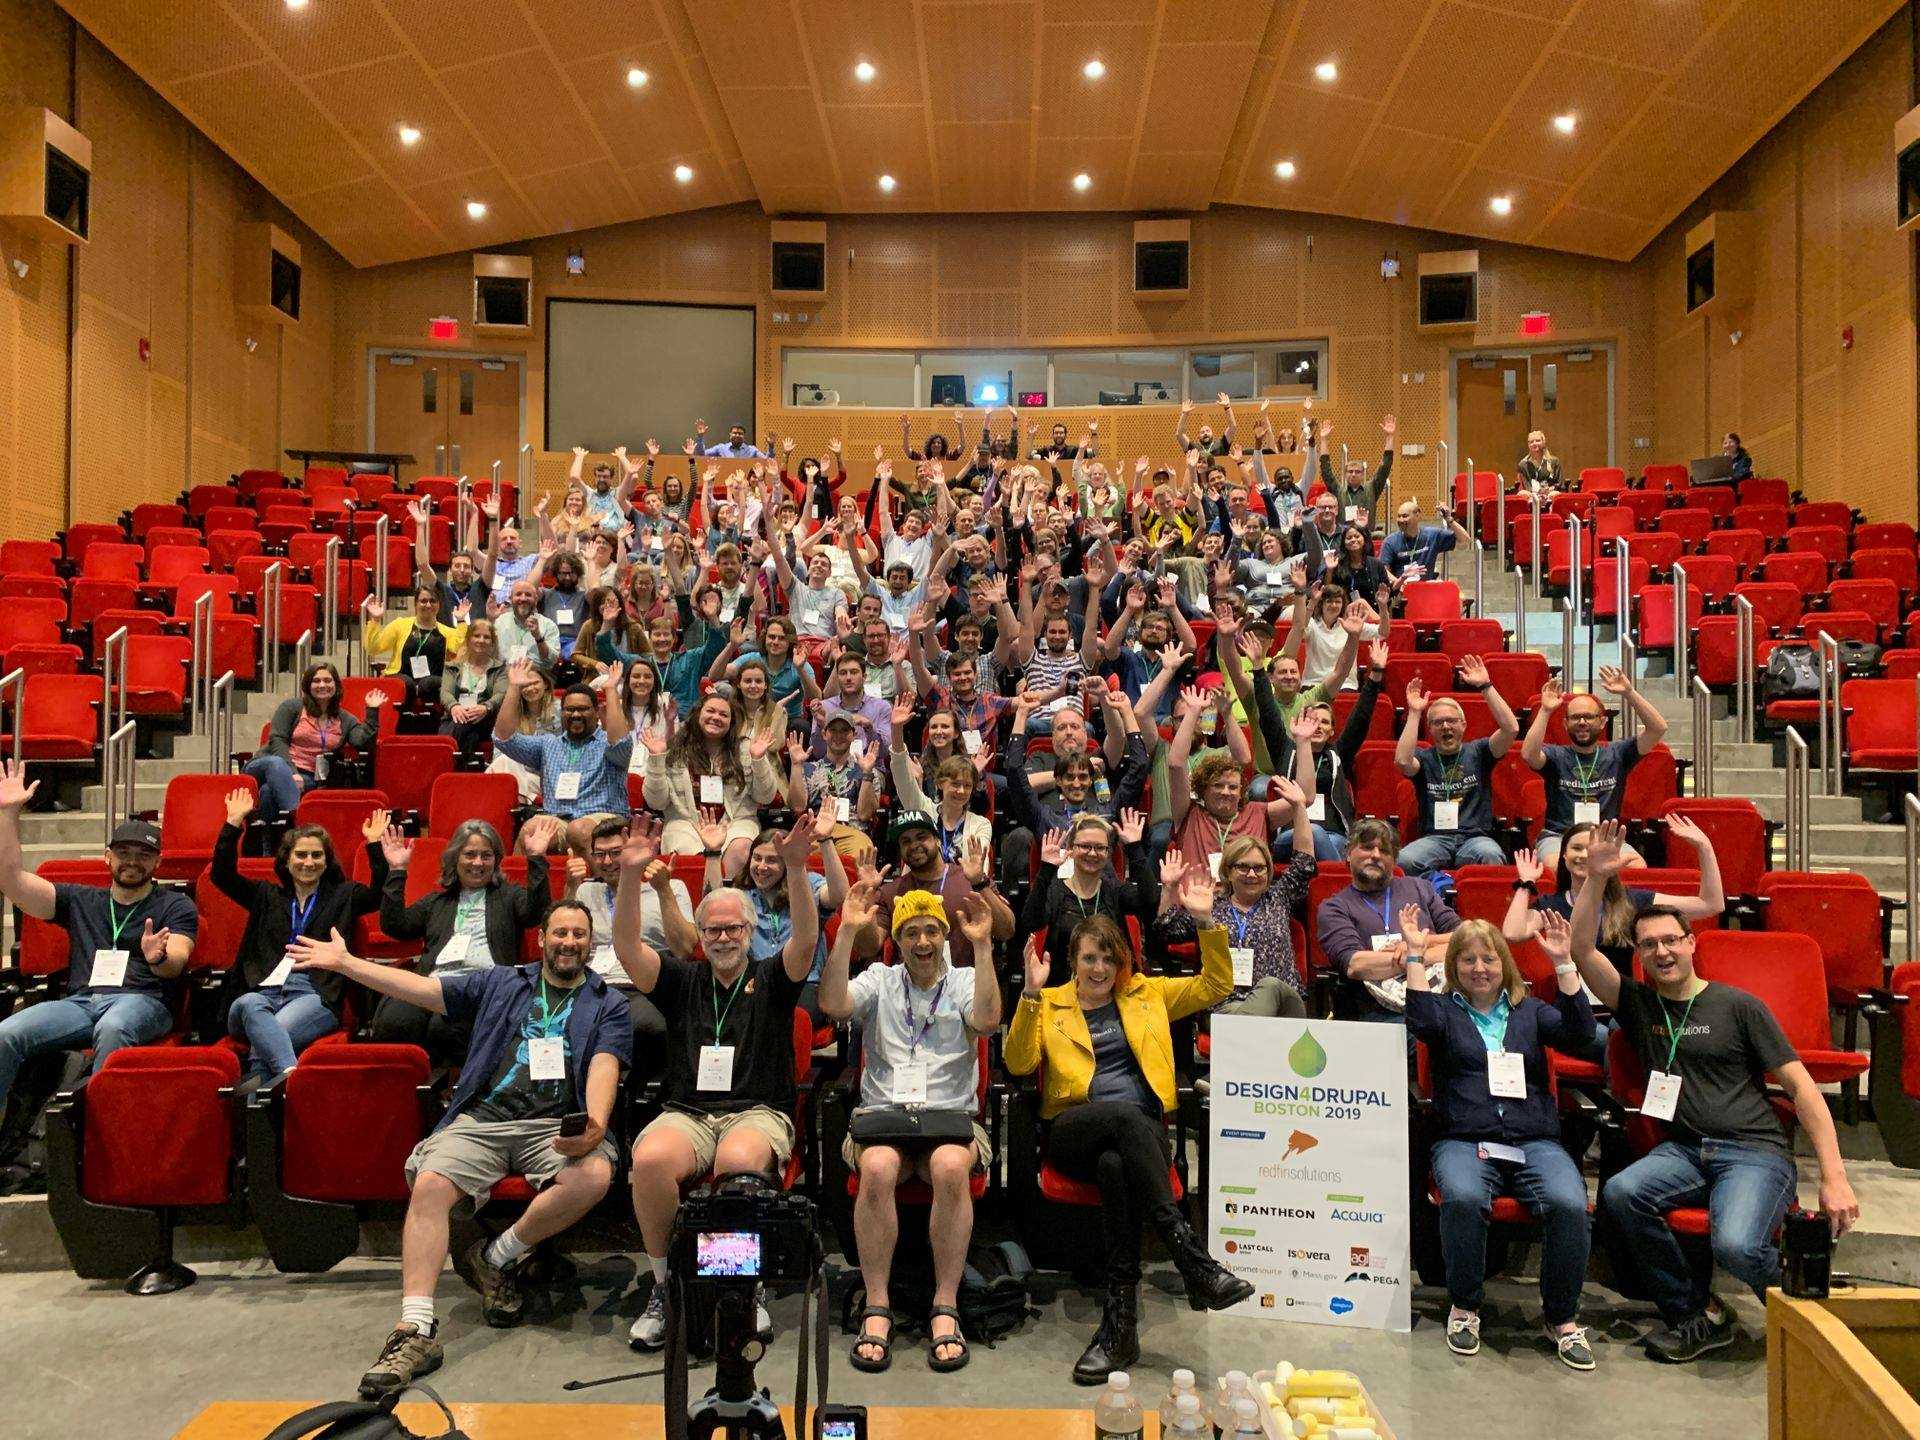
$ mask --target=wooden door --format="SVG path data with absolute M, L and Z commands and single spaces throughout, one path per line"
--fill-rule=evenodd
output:
M 1454 466 L 1456 472 L 1464 471 L 1469 458 L 1476 470 L 1494 470 L 1512 478 L 1532 423 L 1529 365 L 1525 356 L 1474 356 L 1461 356 L 1454 362 L 1458 448 Z
M 1532 427 L 1545 433 L 1550 451 L 1560 458 L 1567 481 L 1573 482 L 1582 468 L 1605 466 L 1612 463 L 1608 411 L 1610 352 L 1601 348 L 1534 353 L 1530 358 Z
M 493 463 L 500 463 L 502 479 L 510 483 L 516 480 L 521 417 L 520 368 L 516 360 L 450 360 L 451 405 L 448 405 L 450 473 L 467 475 L 477 481 L 490 476 Z
M 449 387 L 448 364 L 444 358 L 424 355 L 381 355 L 375 357 L 375 449 L 410 454 L 415 457 L 414 475 L 449 475 Z

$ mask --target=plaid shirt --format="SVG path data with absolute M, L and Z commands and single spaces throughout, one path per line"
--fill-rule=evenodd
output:
M 561 734 L 513 735 L 504 740 L 495 739 L 496 749 L 513 760 L 539 772 L 543 812 L 569 820 L 596 814 L 628 815 L 630 809 L 626 781 L 634 743 L 631 735 L 609 744 L 603 730 L 597 728 L 586 741 L 576 744 Z M 578 773 L 578 793 L 572 801 L 556 799 L 560 776 L 569 773 Z

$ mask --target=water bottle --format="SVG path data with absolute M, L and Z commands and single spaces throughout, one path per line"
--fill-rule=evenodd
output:
M 1162 1436 L 1170 1440 L 1205 1440 L 1211 1428 L 1202 1412 L 1200 1396 L 1196 1393 L 1188 1392 L 1179 1396 L 1171 1417 L 1163 1422 Z
M 1233 1412 L 1232 1429 L 1227 1433 L 1235 1440 L 1249 1440 L 1253 1437 L 1263 1436 L 1264 1432 L 1259 1416 L 1259 1404 L 1249 1395 L 1243 1394 L 1233 1402 Z
M 1107 1388 L 1094 1403 L 1094 1431 L 1096 1440 L 1135 1440 L 1142 1434 L 1144 1422 L 1141 1406 L 1131 1391 L 1130 1375 L 1124 1371 L 1113 1371 L 1108 1375 Z
M 1213 1428 L 1215 1436 L 1229 1436 L 1233 1434 L 1235 1419 L 1235 1403 L 1242 1398 L 1251 1399 L 1248 1376 L 1244 1371 L 1230 1370 L 1217 1380 L 1212 1415 Z
M 1199 1403 L 1194 1374 L 1190 1369 L 1180 1368 L 1172 1371 L 1171 1388 L 1159 1407 L 1163 1434 L 1172 1429 L 1179 1401 L 1182 1396 L 1191 1395 L 1196 1398 L 1196 1408 Z

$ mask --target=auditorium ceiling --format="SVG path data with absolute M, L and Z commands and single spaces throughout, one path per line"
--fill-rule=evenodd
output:
M 1138 210 L 1178 212 L 1229 204 L 1329 213 L 1627 260 L 1901 6 L 1896 0 L 921 0 L 60 0 L 74 17 L 355 265 L 373 265 L 749 200 L 776 214 Z

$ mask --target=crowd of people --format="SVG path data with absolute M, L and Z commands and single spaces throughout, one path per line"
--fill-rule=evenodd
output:
M 984 1037 L 1002 1034 L 1005 1070 L 1034 1077 L 1046 1159 L 1099 1191 L 1103 1314 L 1073 1377 L 1092 1384 L 1136 1361 L 1143 1235 L 1159 1236 L 1196 1311 L 1238 1304 L 1253 1288 L 1211 1256 L 1169 1188 L 1179 1036 L 1211 1012 L 1299 1017 L 1316 1004 L 1288 922 L 1301 919 L 1331 964 L 1335 1016 L 1403 1025 L 1425 1047 L 1442 1137 L 1433 1148 L 1454 1351 L 1477 1351 L 1491 1199 L 1512 1193 L 1542 1222 L 1541 1314 L 1556 1355 L 1576 1371 L 1595 1366 L 1579 1311 L 1591 1237 L 1585 1185 L 1549 1089 L 1546 1050 L 1600 1060 L 1615 1029 L 1650 1075 L 1644 1114 L 1666 1122 L 1666 1139 L 1604 1184 L 1597 1226 L 1662 1315 L 1648 1353 L 1677 1363 L 1729 1343 L 1734 1321 L 1663 1224 L 1667 1208 L 1708 1206 L 1714 1259 L 1757 1292 L 1778 1274 L 1771 1236 L 1796 1192 L 1790 1141 L 1769 1105 L 1765 1075 L 1787 1095 L 1821 1165 L 1820 1205 L 1842 1229 L 1858 1216 L 1825 1104 L 1763 1004 L 1693 973 L 1691 923 L 1725 907 L 1711 843 L 1684 819 L 1668 827 L 1702 875 L 1692 895 L 1623 888 L 1625 778 L 1666 729 L 1629 674 L 1603 668 L 1598 695 L 1546 685 L 1525 727 L 1470 655 L 1449 694 L 1385 693 L 1400 593 L 1466 536 L 1452 515 L 1404 499 L 1384 526 L 1396 426 L 1384 417 L 1380 463 L 1333 465 L 1331 421 L 1278 431 L 1261 404 L 1248 447 L 1181 416 L 1176 464 L 1103 459 L 1097 420 L 1075 441 L 1064 424 L 926 436 L 855 483 L 838 441 L 816 458 L 744 432 L 575 460 L 565 494 L 517 519 L 494 499 L 473 507 L 447 566 L 430 564 L 431 501 L 415 505 L 420 567 L 405 616 L 366 606 L 367 665 L 404 682 L 401 723 L 454 736 L 463 765 L 511 773 L 530 815 L 511 837 L 476 819 L 446 836 L 436 883 L 407 904 L 413 840 L 378 814 L 366 823 L 366 884 L 320 826 L 287 823 L 302 796 L 374 739 L 379 715 L 348 713 L 332 662 L 308 667 L 231 798 L 212 881 L 249 913 L 225 1013 L 257 1084 L 277 1083 L 313 1042 L 353 1019 L 460 1069 L 446 1114 L 410 1159 L 400 1316 L 362 1387 L 383 1395 L 438 1367 L 443 1353 L 435 1296 L 454 1206 L 520 1174 L 538 1193 L 507 1229 L 451 1257 L 494 1325 L 522 1317 L 528 1252 L 599 1205 L 625 1162 L 652 1284 L 630 1340 L 649 1350 L 665 1343 L 669 1237 L 684 1186 L 708 1174 L 783 1174 L 795 1150 L 795 1012 L 858 1032 L 858 1097 L 844 1158 L 860 1179 L 854 1221 L 867 1301 L 850 1359 L 869 1372 L 893 1363 L 895 1191 L 912 1178 L 931 1187 L 934 1303 L 924 1322 L 932 1370 L 970 1362 L 956 1301 L 972 1223 L 971 1177 L 991 1162 L 978 1100 Z M 24 912 L 66 927 L 72 950 L 65 994 L 0 1020 L 0 1100 L 31 1057 L 91 1047 L 92 1062 L 167 1034 L 198 924 L 190 899 L 154 882 L 159 832 L 133 819 L 112 834 L 108 888 L 49 883 L 22 865 L 18 821 L 34 782 L 10 765 L 0 772 L 0 891 Z M 1461 920 L 1449 901 L 1456 866 L 1510 861 L 1493 817 L 1493 770 L 1515 742 L 1546 790 L 1545 828 L 1517 855 L 1513 901 L 1502 925 Z M 1390 764 L 1411 783 L 1413 838 L 1355 801 L 1367 764 Z M 355 920 L 376 913 L 386 935 L 423 944 L 417 963 L 379 964 L 350 953 Z M 658 1112 L 632 1137 L 610 1132 L 621 1087 L 658 1080 Z M 1405 710 L 1390 760 L 1361 751 L 1379 705 Z M 243 880 L 237 860 L 252 830 L 274 845 L 274 879 Z M 1550 1000 L 1525 983 L 1513 950 L 1531 942 L 1554 963 Z M 1560 485 L 1559 465 L 1536 434 L 1518 468 L 1525 484 Z M 1349 881 L 1306 914 L 1310 880 L 1336 862 Z M 1463 693 L 1482 695 L 1493 730 L 1472 738 Z M 1607 739 L 1612 707 L 1636 712 L 1633 739 Z M 539 929 L 539 963 L 519 964 L 524 934 Z

